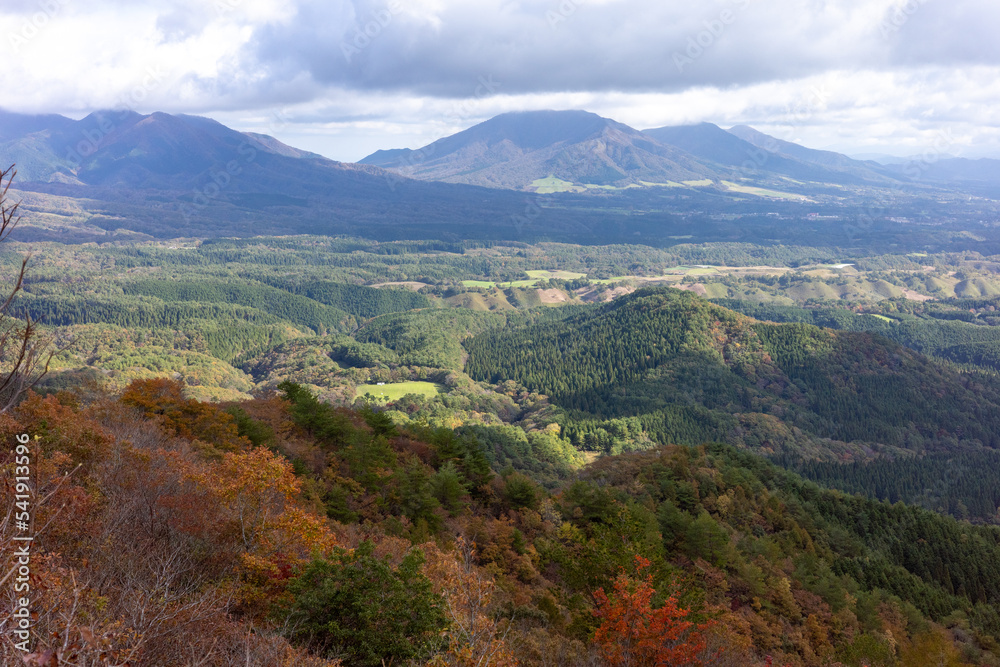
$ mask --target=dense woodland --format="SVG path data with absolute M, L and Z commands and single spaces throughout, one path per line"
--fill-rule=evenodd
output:
M 859 665 L 996 664 L 1000 593 L 1000 529 L 977 527 L 921 509 L 824 490 L 757 457 L 725 445 L 665 446 L 603 459 L 579 471 L 549 468 L 561 481 L 550 491 L 527 469 L 500 468 L 502 444 L 474 430 L 395 426 L 384 412 L 336 409 L 320 402 L 306 388 L 287 382 L 278 394 L 224 407 L 183 398 L 183 386 L 170 380 L 140 380 L 115 399 L 96 389 L 28 399 L 2 423 L 6 433 L 36 433 L 33 449 L 39 497 L 37 583 L 49 600 L 36 622 L 40 637 L 74 661 L 144 664 L 419 664 L 653 664 L 656 655 L 675 664 L 755 665 Z
M 570 409 L 606 418 L 662 414 L 664 427 L 655 435 L 676 442 L 723 440 L 741 417 L 771 415 L 811 435 L 846 442 L 879 443 L 893 447 L 919 450 L 953 446 L 998 447 L 1000 388 L 992 378 L 966 376 L 931 363 L 901 346 L 867 334 L 836 332 L 799 324 L 772 325 L 745 319 L 687 293 L 662 288 L 642 290 L 597 309 L 553 323 L 487 333 L 471 339 L 466 345 L 470 352 L 467 368 L 472 377 L 493 382 L 510 378 Z M 672 415 L 680 415 L 681 430 L 671 431 Z M 698 421 L 702 430 L 683 430 Z
M 1000 480 L 993 473 L 1000 429 L 999 261 L 976 253 L 925 253 L 855 257 L 835 248 L 679 243 L 668 248 L 293 237 L 44 247 L 35 257 L 15 312 L 39 320 L 61 351 L 36 393 L 2 421 L 6 433 L 37 433 L 38 489 L 52 493 L 38 521 L 59 516 L 43 534 L 39 582 L 57 601 L 39 617 L 39 628 L 79 663 L 186 664 L 518 664 L 919 665 L 1000 664 Z M 8 246 L 0 271 L 15 271 L 26 246 Z M 377 394 L 382 387 L 413 386 L 414 393 Z

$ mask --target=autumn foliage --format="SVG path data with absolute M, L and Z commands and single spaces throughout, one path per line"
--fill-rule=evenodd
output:
M 594 640 L 599 645 L 602 656 L 609 665 L 627 667 L 651 667 L 665 665 L 702 665 L 699 655 L 707 646 L 702 632 L 709 624 L 697 624 L 686 619 L 690 611 L 679 606 L 675 597 L 671 596 L 658 608 L 653 607 L 654 590 L 652 573 L 647 572 L 652 562 L 641 556 L 635 556 L 635 574 L 628 574 L 623 570 L 616 579 L 610 596 L 601 588 L 594 593 L 596 607 L 593 614 L 602 621 L 595 633 Z
M 922 624 L 917 611 L 882 593 L 868 594 L 824 567 L 817 545 L 767 486 L 742 481 L 746 466 L 723 468 L 706 450 L 672 447 L 598 460 L 553 489 L 524 472 L 490 470 L 479 441 L 460 431 L 388 424 L 381 413 L 351 411 L 321 403 L 301 387 L 227 408 L 191 400 L 174 380 L 136 381 L 120 398 L 96 391 L 28 397 L 0 420 L 0 438 L 10 443 L 16 433 L 31 433 L 34 503 L 32 593 L 37 597 L 32 666 L 70 665 L 314 667 L 421 664 L 442 667 L 713 665 L 717 667 L 923 664 L 927 655 L 960 665 L 952 629 Z M 13 508 L 12 455 L 0 450 L 0 508 Z M 733 528 L 768 541 L 752 559 L 733 545 Z M 10 553 L 16 533 L 12 515 L 0 509 L 0 548 Z M 0 642 L 0 664 L 17 664 L 22 656 Z M 669 594 L 659 583 L 661 572 L 679 573 Z M 983 623 L 993 622 L 990 607 L 973 609 Z M 13 607 L 7 590 L 0 588 L 0 603 Z
M 159 420 L 165 430 L 180 437 L 210 443 L 218 449 L 234 450 L 249 443 L 239 436 L 234 417 L 216 406 L 185 397 L 184 386 L 181 382 L 167 378 L 153 378 L 133 381 L 124 391 L 121 398 L 122 403 L 139 408 L 146 417 Z

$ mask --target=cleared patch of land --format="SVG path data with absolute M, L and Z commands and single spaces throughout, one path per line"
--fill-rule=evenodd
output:
M 395 401 L 409 394 L 415 394 L 427 397 L 432 397 L 447 391 L 443 385 L 436 383 L 417 381 L 407 381 L 409 382 L 389 383 L 384 385 L 370 384 L 358 385 L 355 394 L 355 398 L 361 397 L 369 393 L 378 398 L 384 398 L 389 402 Z
M 507 282 L 502 282 L 475 280 L 466 280 L 461 283 L 467 287 L 473 287 L 488 288 L 499 287 L 503 288 L 512 287 L 517 287 L 521 288 L 534 286 L 539 280 L 523 280 Z
M 640 181 L 641 185 L 649 187 L 684 187 L 681 183 L 670 181 L 664 182 L 666 183 L 654 182 Z M 670 237 L 673 238 L 690 238 L 690 236 L 685 237 Z
M 561 270 L 528 270 L 524 272 L 533 279 L 540 280 L 556 279 L 569 280 L 584 278 L 587 274 Z
M 593 287 L 583 288 L 575 291 L 576 296 L 585 302 L 607 302 L 624 295 L 634 292 L 636 288 L 629 286 L 620 286 L 614 288 L 608 289 L 602 292 Z
M 375 288 L 388 287 L 401 287 L 415 291 L 418 291 L 422 288 L 428 286 L 428 283 L 425 283 L 417 281 L 400 281 L 396 282 L 387 282 L 370 285 Z
M 558 289 L 549 289 L 545 290 L 538 290 L 538 295 L 542 304 L 550 304 L 563 303 L 569 300 L 569 297 L 562 291 Z
M 533 187 L 538 194 L 549 194 L 563 192 L 582 192 L 586 190 L 586 187 L 577 185 L 571 182 L 560 179 L 550 175 L 549 177 L 542 179 L 537 179 L 531 183 L 531 187 Z
M 902 291 L 904 296 L 909 300 L 921 302 L 929 301 L 933 300 L 933 297 L 922 294 L 913 290 L 903 288 Z
M 812 202 L 813 200 L 803 195 L 772 190 L 751 186 L 746 186 L 727 181 L 722 181 L 724 186 L 731 191 L 763 197 L 772 198 Z

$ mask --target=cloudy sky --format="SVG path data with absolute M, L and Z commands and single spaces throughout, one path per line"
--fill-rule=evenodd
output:
M 96 109 L 127 106 L 145 114 L 157 110 L 210 116 L 234 128 L 272 134 L 288 143 L 341 160 L 356 160 L 379 148 L 418 147 L 507 110 L 586 108 L 641 129 L 707 120 L 725 127 L 745 123 L 786 140 L 848 152 L 909 155 L 932 151 L 969 156 L 1000 156 L 1000 1 L 995 0 L 1 0 L 0 11 L 2 107 L 12 111 L 58 113 L 78 118 Z

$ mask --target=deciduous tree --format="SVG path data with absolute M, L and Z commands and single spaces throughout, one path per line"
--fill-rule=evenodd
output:
M 601 588 L 594 593 L 596 605 L 594 613 L 601 621 L 593 639 L 599 645 L 604 658 L 609 665 L 625 667 L 651 667 L 665 665 L 703 665 L 699 655 L 706 646 L 702 632 L 709 624 L 697 624 L 686 619 L 690 611 L 679 606 L 676 598 L 672 595 L 658 608 L 653 608 L 652 601 L 655 594 L 651 573 L 646 572 L 652 563 L 647 558 L 635 556 L 635 574 L 628 574 L 623 570 L 616 579 L 610 596 Z

